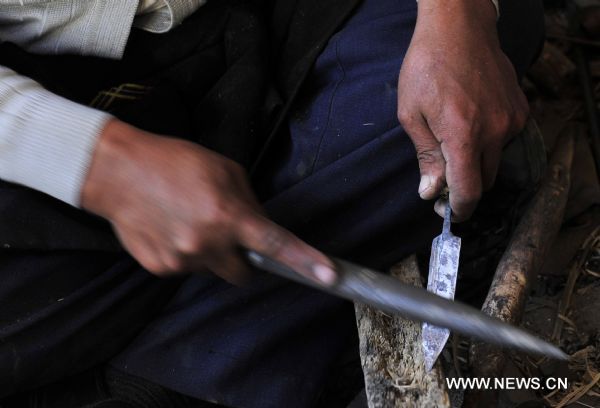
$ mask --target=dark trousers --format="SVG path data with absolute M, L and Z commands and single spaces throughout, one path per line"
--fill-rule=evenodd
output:
M 182 281 L 163 281 L 153 278 L 125 254 L 97 251 L 24 251 L 0 252 L 0 395 L 49 382 L 106 361 L 121 370 L 197 398 L 240 407 L 313 407 L 334 363 L 355 331 L 352 307 L 348 303 L 268 275 L 262 275 L 246 287 L 234 287 L 214 277 L 191 276 Z M 418 169 L 414 149 L 395 117 L 397 76 L 414 28 L 416 12 L 415 0 L 366 0 L 344 27 L 333 36 L 311 72 L 289 120 L 289 131 L 277 141 L 266 158 L 267 166 L 254 181 L 272 218 L 322 250 L 373 266 L 386 267 L 428 243 L 440 226 L 430 204 L 417 197 Z M 539 2 L 522 0 L 508 4 L 501 23 L 505 49 L 520 73 L 524 71 L 540 47 Z

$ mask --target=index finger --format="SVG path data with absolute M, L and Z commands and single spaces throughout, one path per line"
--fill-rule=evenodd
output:
M 449 191 L 449 200 L 454 215 L 453 219 L 459 222 L 468 219 L 474 211 L 481 197 L 482 191 L 481 154 L 471 146 L 458 143 L 442 142 L 442 151 L 446 160 L 446 179 Z
M 289 267 L 295 271 L 314 281 L 330 286 L 336 282 L 337 278 L 333 262 L 322 253 L 302 241 L 290 232 L 259 214 L 251 213 L 239 223 L 238 234 L 239 243 L 247 249 L 255 251 Z

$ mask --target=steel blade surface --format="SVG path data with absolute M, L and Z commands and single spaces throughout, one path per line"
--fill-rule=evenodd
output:
M 407 285 L 392 277 L 339 259 L 330 258 L 335 262 L 339 278 L 333 286 L 327 287 L 296 272 L 290 268 L 254 251 L 246 251 L 245 256 L 250 263 L 258 268 L 297 282 L 313 287 L 346 299 L 370 305 L 386 312 L 398 314 L 416 321 L 427 321 L 437 326 L 446 327 L 466 335 L 498 345 L 515 348 L 528 352 L 565 360 L 568 356 L 555 346 L 511 325 L 491 317 L 472 307 L 440 297 L 421 288 Z
M 451 231 L 451 221 L 452 213 L 449 203 L 446 207 L 442 233 L 433 240 L 429 269 L 427 290 L 432 293 L 450 300 L 454 299 L 456 288 L 459 264 L 461 243 L 461 239 L 453 235 Z M 450 336 L 450 330 L 445 327 L 441 327 L 433 325 L 428 322 L 424 322 L 422 326 L 422 345 L 425 363 L 427 371 L 430 371 L 441 353 Z

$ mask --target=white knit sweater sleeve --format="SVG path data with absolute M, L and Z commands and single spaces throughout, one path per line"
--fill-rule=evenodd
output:
M 0 179 L 19 184 L 41 191 L 72 205 L 78 206 L 80 202 L 80 194 L 84 180 L 90 165 L 94 148 L 98 138 L 110 115 L 75 103 L 54 94 L 45 89 L 38 83 L 7 68 L 0 66 Z

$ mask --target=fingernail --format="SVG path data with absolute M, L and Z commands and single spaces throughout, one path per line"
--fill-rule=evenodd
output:
M 425 175 L 421 177 L 420 184 L 418 190 L 419 195 L 423 196 L 423 194 L 429 190 L 432 186 L 433 179 L 430 175 Z
M 445 201 L 439 200 L 435 203 L 434 207 L 434 211 L 441 217 L 444 218 L 446 206 L 447 205 Z
M 333 269 L 327 266 L 323 265 L 317 265 L 313 267 L 313 272 L 316 278 L 323 283 L 327 285 L 334 284 L 337 279 L 337 275 Z

